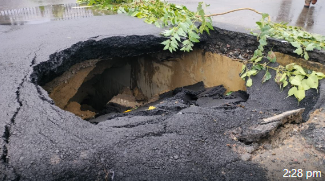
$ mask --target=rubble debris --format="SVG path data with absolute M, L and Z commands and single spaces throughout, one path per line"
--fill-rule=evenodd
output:
M 304 112 L 304 108 L 300 109 L 285 112 L 278 115 L 261 120 L 259 124 L 254 125 L 245 130 L 239 129 L 235 129 L 232 134 L 234 134 L 234 135 L 237 139 L 246 143 L 258 142 L 259 141 L 263 138 L 268 137 L 273 135 L 275 130 L 280 126 L 289 123 L 294 123 L 292 122 L 298 123 L 302 122 L 302 113 Z

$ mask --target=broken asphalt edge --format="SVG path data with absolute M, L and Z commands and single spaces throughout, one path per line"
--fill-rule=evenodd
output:
M 121 55 L 126 56 L 135 56 L 151 52 L 157 52 L 161 50 L 163 46 L 159 44 L 165 38 L 153 36 L 127 36 L 125 37 L 111 37 L 100 40 L 95 40 L 91 39 L 84 42 L 80 42 L 65 50 L 50 55 L 49 60 L 34 66 L 32 62 L 31 68 L 33 66 L 33 72 L 30 76 L 30 80 L 28 80 L 28 75 L 26 75 L 19 86 L 16 91 L 17 99 L 19 106 L 12 118 L 11 123 L 14 123 L 17 115 L 23 103 L 19 96 L 20 94 L 20 88 L 24 82 L 29 81 L 33 82 L 40 94 L 40 87 L 36 83 L 41 84 L 48 81 L 52 78 L 61 74 L 72 65 L 79 62 L 89 59 L 98 58 L 105 54 L 108 57 L 117 57 Z M 235 48 L 244 48 L 253 50 L 259 45 L 255 37 L 251 35 L 235 32 L 225 30 L 215 27 L 216 30 L 212 32 L 210 38 L 205 35 L 203 35 L 201 44 L 196 45 L 207 51 L 214 51 L 218 48 L 221 52 L 223 48 L 227 48 L 227 44 Z M 269 43 L 268 48 L 274 47 L 273 50 L 292 55 L 298 57 L 293 52 L 294 48 L 289 44 L 281 41 L 269 39 Z M 317 62 L 324 64 L 324 60 L 322 58 L 325 53 L 322 51 L 309 52 L 310 57 Z M 320 98 L 315 106 L 315 107 L 325 107 L 324 102 L 325 95 L 324 94 L 324 85 L 322 82 L 319 90 L 320 94 Z M 12 170 L 6 158 L 8 151 L 4 144 L 1 157 L 7 170 Z M 4 133 L 4 141 L 9 144 L 10 134 L 10 128 L 12 124 L 6 125 Z M 84 50 L 92 52 L 99 48 L 103 51 L 98 54 L 88 54 Z M 50 100 L 47 95 L 40 95 L 40 97 L 46 97 L 46 99 Z M 139 44 L 146 45 L 145 47 L 141 46 L 138 46 Z M 10 177 L 4 176 L 5 180 Z M 15 178 L 19 180 L 19 176 Z M 140 38 L 144 41 L 139 41 Z M 126 42 L 120 42 L 121 40 Z

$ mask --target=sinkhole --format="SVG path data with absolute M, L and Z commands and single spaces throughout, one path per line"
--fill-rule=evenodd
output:
M 119 58 L 93 59 L 83 61 L 72 66 L 61 75 L 46 83 L 42 86 L 48 93 L 58 107 L 71 112 L 85 120 L 89 120 L 105 113 L 106 114 L 113 112 L 123 112 L 145 106 L 153 102 L 158 101 L 161 95 L 176 88 L 192 85 L 201 82 L 205 88 L 213 87 L 219 85 L 223 85 L 227 92 L 241 90 L 246 91 L 245 83 L 239 76 L 242 67 L 242 63 L 236 60 L 220 54 L 210 52 L 206 52 L 200 49 L 196 49 L 188 53 L 168 53 L 164 51 L 137 56 Z
M 122 113 L 139 110 L 146 110 L 155 103 L 162 102 L 167 94 L 183 87 L 192 86 L 189 90 L 198 91 L 194 86 L 199 84 L 200 90 L 208 91 L 212 89 L 219 94 L 223 94 L 222 99 L 228 99 L 226 93 L 239 91 L 238 96 L 243 98 L 235 101 L 242 102 L 247 100 L 245 81 L 241 79 L 239 75 L 242 69 L 242 61 L 250 58 L 258 45 L 256 37 L 220 29 L 216 29 L 208 38 L 202 36 L 202 42 L 196 45 L 195 49 L 190 52 L 181 52 L 171 53 L 162 50 L 163 46 L 161 44 L 164 38 L 150 35 L 142 36 L 111 37 L 107 38 L 94 37 L 86 41 L 76 43 L 67 49 L 51 54 L 48 60 L 40 63 L 33 67 L 31 78 L 32 82 L 42 87 L 53 101 L 55 105 L 64 110 L 68 111 L 85 120 L 92 121 L 104 115 L 115 113 Z M 324 66 L 319 63 L 303 60 L 298 57 L 294 57 L 289 53 L 294 51 L 286 45 L 274 40 L 267 49 L 274 49 L 279 65 L 285 65 L 294 62 L 312 70 L 325 72 Z M 196 92 L 194 98 L 191 92 L 188 96 L 195 100 L 194 105 L 203 106 L 208 104 L 206 96 Z M 232 101 L 216 101 L 210 99 L 212 104 L 227 104 Z M 323 54 L 311 54 L 316 60 Z M 228 110 L 227 106 L 220 106 Z M 300 106 L 304 105 L 303 101 Z M 216 97 L 215 93 L 212 97 Z

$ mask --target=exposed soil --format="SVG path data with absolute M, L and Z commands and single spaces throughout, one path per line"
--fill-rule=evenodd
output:
M 86 119 L 93 118 L 96 114 L 96 113 L 89 110 L 93 109 L 87 105 L 82 105 L 85 107 L 83 112 L 82 107 L 79 103 L 75 102 L 71 102 L 65 107 L 65 111 L 66 110 L 73 113 L 77 116 L 81 117 L 82 119 Z
M 262 142 L 259 146 L 256 151 L 253 152 L 251 160 L 256 163 L 262 164 L 268 171 L 268 178 L 271 180 L 279 180 L 283 177 L 286 172 L 284 169 L 292 170 L 293 169 L 303 169 L 303 176 L 300 178 L 295 178 L 298 180 L 306 180 L 306 171 L 320 171 L 323 175 L 325 172 L 325 152 L 320 151 L 315 144 L 304 137 L 303 134 L 308 127 L 316 123 L 318 127 L 324 127 L 325 120 L 325 116 L 324 111 L 316 110 L 310 117 L 308 121 L 302 124 L 289 124 L 285 125 L 276 131 L 275 135 Z M 317 178 L 308 178 L 308 180 L 323 180 L 319 174 Z M 286 176 L 293 175 L 293 170 L 292 172 L 285 175 Z
M 90 72 L 94 69 L 96 64 L 99 60 L 89 60 L 78 64 L 77 64 L 73 66 L 66 72 L 61 76 L 56 78 L 52 81 L 43 86 L 44 89 L 49 92 L 50 97 L 54 100 L 55 104 L 62 109 L 64 109 L 70 99 L 77 93 L 78 89 L 84 81 Z
M 47 83 L 42 87 L 49 92 L 49 96 L 53 99 L 56 105 L 62 109 L 69 111 L 82 118 L 87 120 L 100 116 L 105 108 L 105 113 L 110 113 L 124 111 L 137 108 L 145 104 L 155 96 L 174 89 L 203 81 L 205 87 L 212 87 L 218 85 L 224 85 L 227 91 L 231 91 L 246 90 L 245 82 L 238 76 L 241 70 L 242 63 L 236 60 L 233 60 L 223 55 L 196 50 L 190 53 L 186 53 L 169 54 L 164 52 L 136 57 L 116 58 L 104 60 L 97 59 L 85 61 L 72 66 L 69 70 L 64 73 L 50 82 Z M 122 90 L 128 88 L 130 93 Z M 107 111 L 109 106 L 112 112 Z

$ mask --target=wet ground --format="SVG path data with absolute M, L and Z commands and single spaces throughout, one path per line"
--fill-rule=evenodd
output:
M 0 11 L 5 10 L 9 10 L 23 8 L 28 8 L 40 6 L 54 5 L 61 4 L 67 4 L 76 3 L 76 0 L 1 0 L 0 7 Z
M 318 1 L 316 5 L 311 5 L 310 8 L 304 8 L 304 1 L 290 0 L 244 0 L 234 0 L 230 1 L 224 0 L 205 0 L 204 2 L 211 5 L 207 9 L 208 12 L 212 14 L 216 13 L 220 13 L 239 8 L 251 8 L 255 9 L 260 12 L 267 13 L 271 16 L 271 20 L 277 22 L 287 22 L 291 25 L 303 27 L 308 31 L 320 34 L 325 34 L 324 30 L 325 26 L 325 22 L 323 20 L 325 13 L 322 8 L 325 8 L 325 1 Z M 216 26 L 223 26 L 234 30 L 241 31 L 246 31 L 251 29 L 255 27 L 255 22 L 260 19 L 260 15 L 256 14 L 255 12 L 249 11 L 240 11 L 212 18 Z M 172 0 L 169 2 L 184 4 L 192 10 L 195 10 L 198 2 L 201 2 L 198 0 L 185 0 L 187 1 L 179 0 Z M 221 22 L 221 25 L 217 25 Z
M 253 87 L 248 90 L 250 96 L 247 101 L 236 106 L 207 107 L 187 104 L 183 101 L 184 96 L 176 97 L 177 94 L 168 101 L 157 102 L 155 110 L 147 110 L 117 116 L 96 125 L 85 121 L 71 113 L 57 107 L 44 89 L 38 85 L 40 79 L 48 79 L 46 82 L 61 74 L 75 64 L 90 59 L 124 56 L 132 57 L 161 51 L 163 47 L 160 43 L 163 39 L 159 36 L 160 30 L 137 19 L 122 15 L 113 15 L 74 19 L 65 21 L 53 21 L 35 25 L 13 26 L 0 26 L 0 111 L 0 134 L 0 180 L 267 180 L 282 180 L 284 174 L 283 169 L 305 169 L 324 172 L 324 113 L 325 89 L 323 81 L 318 91 L 309 91 L 305 100 L 298 105 L 296 99 L 291 97 L 286 99 L 287 95 L 285 91 L 279 93 L 279 86 L 270 81 L 261 86 L 259 83 L 263 75 L 255 77 Z M 220 29 L 216 29 L 209 38 L 203 37 L 203 43 L 199 46 L 204 50 L 228 55 L 232 52 L 252 52 L 257 46 L 256 37 Z M 307 123 L 282 125 L 282 120 L 273 121 L 268 124 L 263 123 L 264 119 L 280 113 L 299 108 L 299 106 L 309 109 L 320 109 L 308 119 L 308 115 L 299 114 L 289 121 L 296 122 L 302 121 L 302 115 Z M 270 46 L 273 50 L 292 55 L 293 47 L 280 41 L 270 40 Z M 310 52 L 310 57 L 319 62 L 324 63 L 324 51 Z M 269 143 L 261 140 L 265 134 L 270 138 L 278 138 Z M 280 134 L 270 135 L 274 130 L 274 124 L 280 127 Z M 273 128 L 265 132 L 256 129 L 264 126 Z M 271 144 L 281 141 L 275 148 Z M 247 148 L 244 152 L 236 146 Z
M 3 5 L 2 8 L 10 7 L 1 11 L 1 5 L 0 7 L 0 25 L 17 25 L 32 24 L 36 24 L 45 23 L 51 21 L 59 21 L 75 19 L 80 18 L 88 18 L 94 16 L 101 16 L 114 14 L 116 13 L 106 10 L 99 10 L 92 7 L 88 7 L 84 5 L 82 6 L 74 2 L 66 1 L 40 1 L 36 3 L 34 2 L 22 1 L 27 4 L 17 2 L 17 6 L 27 6 L 20 8 L 12 8 L 16 6 L 11 2 Z
M 324 34 L 325 23 L 322 19 L 325 15 L 323 8 L 325 5 L 325 1 L 318 1 L 316 5 L 311 5 L 310 8 L 303 8 L 304 3 L 303 1 L 299 2 L 294 0 L 275 0 L 271 1 L 267 0 L 245 0 L 247 1 L 237 0 L 230 1 L 224 0 L 205 0 L 204 2 L 211 5 L 207 8 L 207 12 L 212 13 L 220 13 L 239 8 L 247 7 L 256 9 L 257 11 L 270 14 L 272 21 L 279 22 L 287 22 L 291 25 L 302 27 L 308 31 L 320 34 Z M 62 19 L 70 19 L 78 17 L 89 17 L 95 15 L 101 15 L 110 14 L 109 12 L 105 13 L 99 12 L 89 9 L 72 9 L 71 13 L 71 6 L 75 6 L 75 0 L 41 0 L 37 1 L 31 0 L 2 0 L 0 6 L 0 24 L 15 24 L 32 23 L 40 23 L 47 22 L 51 20 Z M 218 27 L 224 27 L 228 29 L 247 32 L 251 29 L 255 27 L 255 22 L 260 19 L 260 15 L 250 11 L 242 11 L 212 18 L 214 22 Z M 200 0 L 170 0 L 169 2 L 180 4 L 184 4 L 192 10 L 196 10 L 197 5 Z M 48 12 L 44 14 L 44 10 L 45 8 Z M 18 10 L 22 8 L 27 8 L 23 10 Z M 6 15 L 4 12 L 6 9 Z

